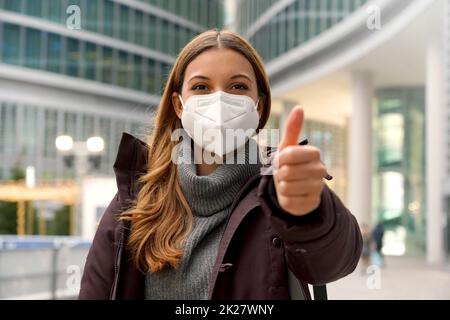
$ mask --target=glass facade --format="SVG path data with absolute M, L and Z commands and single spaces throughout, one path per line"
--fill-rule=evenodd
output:
M 223 27 L 223 0 L 163 0 L 129 1 L 107 0 L 0 0 L 0 11 L 6 17 L 0 21 L 0 64 L 23 67 L 32 70 L 62 75 L 75 79 L 127 89 L 127 97 L 144 93 L 159 97 L 171 68 L 180 49 L 195 36 L 208 28 Z M 17 163 L 23 165 L 34 165 L 39 179 L 49 180 L 73 177 L 73 172 L 63 168 L 64 163 L 54 147 L 56 135 L 66 134 L 72 136 L 75 141 L 82 141 L 93 135 L 100 135 L 105 141 L 105 152 L 102 156 L 100 173 L 112 174 L 112 167 L 121 135 L 125 131 L 140 137 L 147 129 L 149 118 L 138 121 L 110 115 L 105 111 L 82 112 L 64 105 L 55 106 L 53 102 L 48 104 L 44 93 L 36 106 L 19 100 L 15 101 L 9 97 L 7 101 L 0 100 L 0 179 L 9 179 L 12 167 Z M 146 104 L 120 100 L 114 108 L 123 108 L 122 114 L 135 111 L 143 114 L 148 112 Z M 67 10 L 72 4 L 80 7 L 80 30 L 71 30 L 68 23 L 74 12 Z M 89 100 L 93 105 L 107 103 L 111 97 L 102 97 Z M 82 98 L 84 93 L 76 91 Z
M 43 70 L 89 80 L 95 80 L 105 83 L 158 95 L 161 93 L 157 90 L 148 91 L 148 87 L 139 84 L 145 83 L 143 77 L 155 79 L 149 81 L 158 81 L 159 75 L 155 73 L 155 69 L 150 69 L 145 74 L 141 71 L 133 75 L 132 69 L 127 66 L 123 67 L 119 64 L 132 58 L 134 54 L 126 52 L 73 38 L 65 38 L 57 34 L 25 27 L 18 26 L 7 23 L 0 23 L 0 30 L 3 30 L 3 45 L 1 51 L 2 62 L 17 65 L 22 65 L 30 68 Z M 148 58 L 138 57 L 146 63 L 153 63 L 165 68 L 172 66 L 168 63 L 154 60 Z M 27 41 L 20 42 L 21 29 L 26 35 Z M 119 63 L 112 63 L 112 56 L 117 56 Z M 98 63 L 102 68 L 94 68 Z M 42 45 L 47 49 L 45 51 L 41 50 Z M 104 56 L 96 53 L 105 52 Z M 139 77 L 136 81 L 131 79 Z
M 425 88 L 407 87 L 403 88 L 385 88 L 377 91 L 377 116 L 375 125 L 374 146 L 377 155 L 374 193 L 375 221 L 381 221 L 395 234 L 404 234 L 404 240 L 405 249 L 412 252 L 425 250 L 426 213 L 425 164 L 425 115 L 424 111 L 425 99 Z
M 307 138 L 310 144 L 318 147 L 321 151 L 322 160 L 329 172 L 334 178 L 326 183 L 344 200 L 347 198 L 347 137 L 347 128 L 342 126 L 307 119 L 304 123 L 301 134 L 301 138 Z M 282 127 L 280 114 L 273 111 L 264 129 L 278 129 Z M 280 137 L 272 136 L 271 135 L 260 137 L 269 145 L 274 146 L 278 145 Z M 289 107 L 296 105 L 288 103 Z
M 116 1 L 107 0 L 0 0 L 0 9 L 60 24 L 65 26 L 70 15 L 66 11 L 71 4 L 80 6 L 81 31 L 86 31 L 149 49 L 165 55 L 167 59 L 158 59 L 138 54 L 134 51 L 120 50 L 111 46 L 103 45 L 78 38 L 74 30 L 74 38 L 13 23 L 0 22 L 0 37 L 2 44 L 0 55 L 0 62 L 59 73 L 74 77 L 97 81 L 139 91 L 160 95 L 163 84 L 157 82 L 165 80 L 156 72 L 169 69 L 173 60 L 183 46 L 196 35 L 209 28 L 222 27 L 223 13 L 223 3 L 219 0 L 201 1 L 201 6 L 199 0 L 141 1 L 139 6 L 124 5 Z M 156 68 L 141 68 L 149 64 L 156 65 Z M 138 73 L 134 61 L 141 67 Z M 145 86 L 144 83 L 156 83 L 152 86 Z M 20 41 L 24 35 L 26 41 Z M 94 68 L 99 64 L 102 68 Z
M 53 180 L 57 178 L 73 178 L 73 169 L 63 168 L 55 147 L 55 140 L 58 135 L 66 134 L 72 136 L 75 141 L 84 141 L 93 136 L 101 136 L 105 142 L 105 149 L 101 157 L 100 173 L 107 174 L 112 174 L 112 163 L 114 162 L 117 150 L 117 146 L 123 131 L 128 132 L 142 139 L 145 133 L 147 123 L 129 120 L 123 118 L 105 115 L 58 109 L 33 105 L 2 102 L 0 106 L 0 160 L 4 165 L 0 166 L 0 180 L 10 178 L 11 172 L 9 168 L 13 167 L 18 161 L 21 166 L 35 165 L 39 180 Z
M 425 91 L 423 87 L 392 87 L 377 89 L 374 116 L 374 144 L 373 211 L 372 223 L 380 221 L 386 226 L 387 254 L 401 255 L 406 252 L 424 254 L 426 239 L 426 191 L 425 170 L 426 166 L 425 155 Z M 270 62 L 318 37 L 344 20 L 351 19 L 351 15 L 371 1 L 369 0 L 296 0 L 283 2 L 274 0 L 248 0 L 238 1 L 237 20 L 238 30 L 251 42 L 266 63 Z M 306 121 L 303 135 L 322 150 L 323 160 L 332 175 L 338 177 L 334 181 L 343 185 L 333 185 L 333 189 L 344 199 L 347 188 L 347 171 L 352 169 L 346 166 L 346 156 L 347 141 L 345 126 L 334 127 L 320 122 Z M 286 116 L 288 108 L 284 108 L 277 117 Z M 450 247 L 450 231 L 446 237 Z
M 326 182 L 344 201 L 346 199 L 347 193 L 347 179 L 346 175 L 347 161 L 347 129 L 341 126 L 329 124 L 317 121 L 307 120 L 304 124 L 302 131 L 302 136 L 306 137 L 311 145 L 318 147 L 321 151 L 322 160 L 326 167 L 329 173 L 333 176 L 333 180 Z
M 163 24 L 169 24 L 170 30 L 179 32 L 170 32 L 170 42 L 181 38 L 181 42 L 185 43 L 194 35 L 203 29 L 208 29 L 223 26 L 224 13 L 222 0 L 137 0 L 138 5 L 131 4 L 123 4 L 122 1 L 105 0 L 0 0 L 0 8 L 5 10 L 40 18 L 64 25 L 68 19 L 67 8 L 72 5 L 80 6 L 81 13 L 81 29 L 110 36 L 130 42 L 149 44 L 148 39 L 143 39 L 143 35 L 150 30 L 160 29 Z M 174 25 L 181 25 L 180 20 L 186 21 L 184 29 L 175 30 Z M 157 35 L 161 37 L 163 35 L 152 32 L 147 35 Z M 167 52 L 169 54 L 176 54 L 176 52 Z
M 275 0 L 248 0 L 246 1 L 240 1 L 239 5 L 237 22 L 239 31 L 245 36 L 250 29 L 252 31 L 247 37 L 265 61 L 269 61 L 290 50 L 304 43 L 322 33 L 341 21 L 360 7 L 370 0 L 296 0 L 290 4 L 279 10 L 265 22 L 260 25 L 255 29 L 255 22 L 259 19 L 263 19 L 262 15 L 267 14 L 276 7 L 279 6 L 279 2 Z

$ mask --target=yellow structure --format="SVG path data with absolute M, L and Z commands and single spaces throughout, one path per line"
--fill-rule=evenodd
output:
M 71 234 L 74 234 L 76 223 L 76 212 L 75 208 L 79 195 L 79 187 L 76 183 L 72 182 L 56 185 L 54 184 L 50 185 L 44 184 L 31 188 L 27 187 L 24 181 L 15 181 L 11 182 L 2 182 L 0 185 L 0 201 L 11 202 L 17 202 L 17 234 L 19 235 L 32 234 L 33 216 L 31 202 L 36 201 L 51 201 L 60 202 L 71 206 L 70 217 L 70 228 Z M 25 213 L 26 202 L 31 203 L 28 205 L 27 218 Z M 45 233 L 44 227 L 41 222 L 39 230 Z M 27 229 L 25 228 L 26 224 L 26 219 L 28 220 Z

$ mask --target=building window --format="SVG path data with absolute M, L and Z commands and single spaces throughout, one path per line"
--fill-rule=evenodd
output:
M 175 54 L 178 48 L 177 43 L 177 29 L 173 23 L 169 23 L 167 33 L 168 31 L 168 50 L 167 52 L 172 55 Z
M 136 11 L 135 13 L 135 17 L 134 32 L 135 42 L 140 45 L 142 45 L 144 44 L 143 27 L 143 13 L 139 11 Z
M 389 220 L 396 219 L 401 217 L 403 213 L 404 203 L 404 178 L 402 174 L 397 172 L 382 172 L 381 175 L 381 184 L 382 190 L 380 202 L 379 204 L 380 206 L 382 216 L 382 220 Z
M 45 138 L 44 147 L 44 157 L 55 157 L 56 153 L 55 140 L 57 136 L 57 113 L 55 110 L 47 109 L 45 111 L 45 131 L 44 140 Z
M 287 32 L 286 33 L 286 37 L 287 49 L 289 50 L 295 47 L 295 10 L 294 5 L 290 5 L 286 11 L 287 12 L 286 21 L 286 28 Z
M 400 98 L 404 98 L 403 97 L 400 97 L 396 98 L 392 98 L 382 99 L 380 102 L 380 110 L 381 112 L 385 112 L 391 110 L 398 110 L 404 106 L 404 101 Z
M 63 134 L 68 135 L 72 137 L 76 137 L 76 131 L 77 133 L 76 126 L 76 114 L 72 112 L 65 112 L 64 115 L 63 119 L 64 125 Z
M 133 67 L 132 74 L 133 84 L 133 88 L 137 90 L 142 90 L 142 58 L 138 56 L 134 56 L 133 59 Z
M 315 21 L 315 30 L 314 37 L 322 32 L 322 23 L 323 17 L 322 19 L 321 4 L 321 0 L 316 0 L 315 2 L 314 0 L 315 7 L 313 13 L 313 18 Z
M 66 14 L 65 12 L 65 8 L 63 8 L 63 4 L 61 0 L 48 0 L 47 4 L 49 12 L 48 17 L 51 21 L 58 23 L 63 23 L 63 16 L 64 18 Z
M 174 28 L 174 54 L 177 54 L 183 46 L 184 44 L 184 38 L 183 30 L 177 25 L 175 25 Z
M 86 1 L 87 8 L 86 9 L 86 29 L 93 31 L 97 31 L 99 28 L 99 1 L 97 0 L 88 0 L 90 1 Z M 83 16 L 82 17 L 82 21 L 84 21 Z M 82 14 L 84 13 L 83 11 Z
M 169 27 L 169 23 L 165 20 L 163 20 L 162 23 L 162 45 L 161 50 L 165 53 L 169 53 L 169 44 L 170 40 Z
M 111 146 L 109 145 L 113 142 L 110 140 L 111 130 L 111 119 L 105 118 L 100 118 L 99 123 L 100 137 L 102 137 L 104 141 L 104 152 L 102 156 L 101 172 L 102 171 L 108 174 L 111 167 L 111 163 L 115 160 L 109 157 Z
M 119 52 L 118 67 L 117 65 L 118 71 L 117 85 L 121 86 L 122 87 L 127 87 L 128 85 L 128 78 L 130 69 L 128 59 L 128 53 L 126 52 L 121 51 Z
M 28 156 L 32 156 L 36 155 L 37 147 L 36 139 L 38 130 L 37 121 L 36 122 L 37 116 L 37 112 L 36 107 L 26 106 L 24 107 L 23 122 L 23 145 L 25 149 Z
M 211 13 L 209 12 L 210 6 L 210 2 L 212 1 L 202 1 L 199 6 L 199 21 L 202 26 L 207 27 L 208 25 L 208 15 Z
M 0 149 L 4 155 L 14 155 L 16 148 L 16 122 L 17 106 L 13 104 L 9 104 L 3 103 L 3 107 L 0 103 L 0 138 Z
M 328 15 L 326 23 L 326 27 L 327 29 L 331 28 L 334 23 L 335 18 L 334 20 L 335 13 L 333 9 L 334 9 L 333 4 L 333 0 L 327 0 L 326 7 L 326 8 Z
M 111 48 L 103 47 L 102 49 L 102 53 L 101 68 L 102 72 L 101 79 L 102 77 L 102 82 L 110 84 L 113 82 L 113 51 Z
M 2 53 L 3 61 L 10 64 L 20 64 L 20 26 L 10 24 L 6 22 L 3 26 L 3 42 Z
M 0 101 L 0 152 L 4 153 L 4 146 L 6 137 L 5 133 L 6 129 L 6 106 L 4 106 Z
M 181 31 L 182 39 L 182 46 L 186 45 L 191 39 L 191 37 L 189 29 L 184 28 L 183 27 Z
M 68 38 L 67 41 L 67 53 L 66 57 L 67 69 L 66 71 L 68 75 L 72 76 L 77 77 L 79 72 L 80 52 L 79 44 L 80 44 L 78 40 L 70 38 Z
M 426 194 L 424 186 L 425 166 L 425 91 L 423 87 L 394 87 L 381 89 L 377 92 L 378 110 L 376 143 L 378 158 L 378 185 L 375 189 L 379 219 L 386 220 L 389 226 L 400 226 L 405 229 L 408 234 L 408 243 L 419 248 L 423 248 L 425 243 L 426 215 L 425 205 L 426 201 Z
M 82 140 L 85 141 L 91 137 L 95 135 L 95 129 L 96 131 L 95 125 L 94 116 L 88 114 L 84 114 L 83 117 L 83 131 L 82 129 L 83 135 Z
M 305 12 L 304 10 L 305 6 L 305 0 L 298 0 L 295 4 L 296 23 L 295 32 L 296 44 L 300 44 L 304 42 L 306 40 L 306 36 L 307 26 Z
M 44 37 L 47 37 L 47 63 L 46 67 L 48 71 L 56 72 L 60 72 L 62 65 L 61 66 L 61 61 L 62 43 L 61 38 L 59 35 L 48 33 L 44 33 Z
M 104 26 L 104 31 L 105 35 L 112 37 L 114 33 L 113 31 L 114 11 L 114 4 L 112 1 L 108 0 L 104 2 L 104 15 L 102 19 Z
M 280 55 L 286 51 L 286 22 L 286 12 L 284 11 L 277 15 L 277 39 L 278 37 L 277 45 L 277 49 L 276 56 Z
M 404 119 L 402 114 L 398 113 L 390 113 L 381 115 L 379 128 L 378 132 L 379 136 L 379 147 L 378 151 L 379 163 L 383 166 L 385 165 L 400 164 L 403 158 L 404 140 Z
M 25 1 L 25 12 L 28 16 L 29 15 L 37 17 L 42 17 L 42 0 L 27 0 L 29 1 Z M 16 2 L 21 2 L 19 1 L 18 1 Z
M 158 38 L 157 25 L 157 18 L 154 16 L 150 15 L 148 18 L 148 24 L 149 22 L 148 31 L 148 43 L 149 47 L 155 49 L 157 45 L 157 43 L 159 44 Z
M 22 1 L 20 0 L 4 0 L 4 8 L 7 10 L 12 11 L 21 12 L 22 8 Z
M 120 21 L 119 26 L 120 30 L 119 35 L 120 39 L 127 41 L 129 37 L 129 11 L 128 7 L 121 5 L 120 8 Z
M 84 58 L 85 64 L 85 77 L 88 79 L 92 80 L 96 80 L 96 73 L 97 51 L 97 47 L 95 44 L 91 43 L 86 43 L 85 46 L 85 60 Z
M 146 70 L 147 72 L 144 78 L 144 88 L 148 93 L 153 94 L 157 93 L 156 68 L 155 61 L 154 61 L 150 59 L 146 59 Z
M 192 21 L 197 22 L 198 20 L 198 15 L 197 17 L 198 12 L 198 8 L 199 6 L 197 2 L 199 1 L 197 0 L 186 0 L 190 2 L 189 3 L 188 8 L 190 9 L 189 12 L 188 19 L 190 19 Z
M 26 37 L 25 60 L 25 66 L 32 68 L 39 69 L 40 65 L 41 55 L 40 57 L 41 47 L 41 32 L 37 30 L 33 29 L 26 29 Z

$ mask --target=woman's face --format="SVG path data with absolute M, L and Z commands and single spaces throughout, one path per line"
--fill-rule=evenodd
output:
M 255 73 L 249 61 L 242 55 L 231 49 L 223 48 L 219 49 L 211 49 L 202 53 L 193 60 L 186 68 L 182 88 L 181 97 L 184 103 L 192 95 L 210 94 L 219 91 L 223 91 L 231 94 L 240 95 L 247 95 L 256 103 L 258 96 L 258 91 Z M 177 116 L 181 119 L 183 107 L 180 101 L 177 97 L 178 93 L 172 93 L 172 103 L 175 109 Z M 260 115 L 264 101 L 260 98 L 257 108 Z

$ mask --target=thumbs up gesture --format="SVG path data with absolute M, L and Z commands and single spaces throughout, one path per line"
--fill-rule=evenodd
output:
M 323 178 L 327 175 L 327 171 L 320 158 L 320 150 L 312 146 L 302 146 L 298 145 L 298 139 L 302 129 L 304 117 L 304 113 L 303 109 L 297 106 L 290 113 L 287 119 L 284 134 L 273 163 L 274 171 L 273 176 L 278 202 L 283 209 L 294 216 L 302 216 L 308 214 L 319 206 L 321 195 L 324 185 Z

